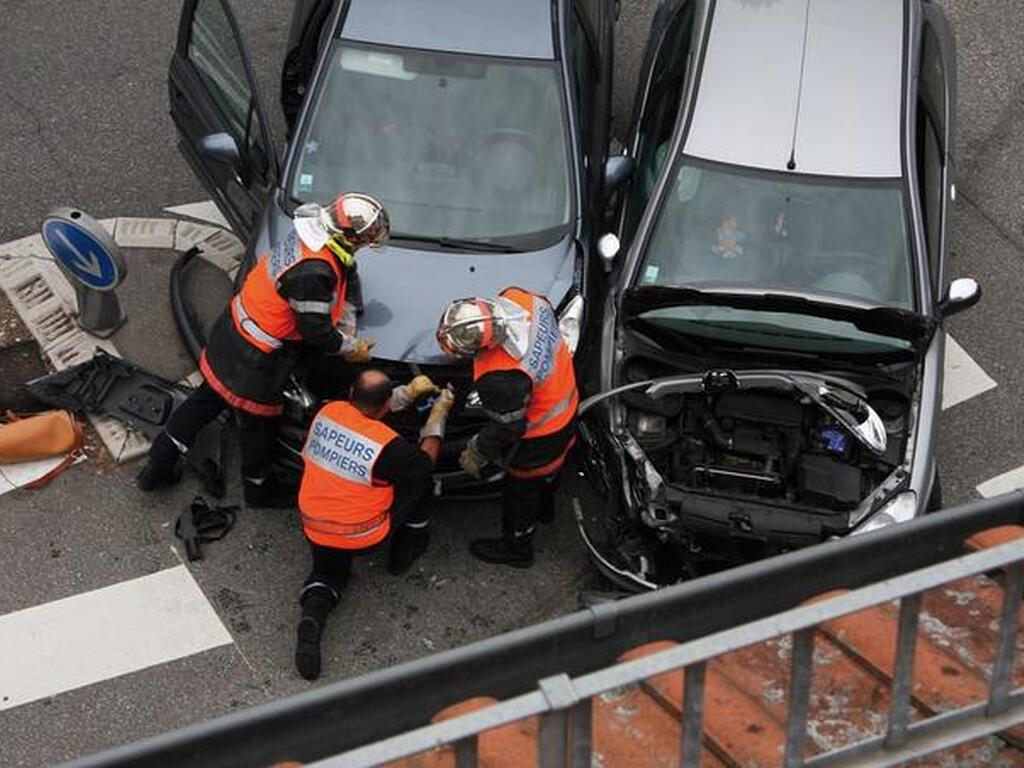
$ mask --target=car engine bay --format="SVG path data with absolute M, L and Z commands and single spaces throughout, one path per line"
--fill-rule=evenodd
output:
M 590 399 L 582 433 L 590 455 L 600 452 L 599 464 L 609 503 L 601 515 L 600 534 L 577 512 L 584 540 L 611 570 L 619 569 L 641 587 L 664 585 L 849 533 L 904 487 L 916 414 L 909 382 L 858 376 L 779 370 L 717 370 L 665 377 L 663 365 L 646 365 L 635 358 L 622 368 L 627 383 Z

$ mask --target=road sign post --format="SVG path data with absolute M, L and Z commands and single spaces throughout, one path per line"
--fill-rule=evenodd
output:
M 78 305 L 78 323 L 86 331 L 101 338 L 112 336 L 127 319 L 114 290 L 127 273 L 124 258 L 113 238 L 99 222 L 83 212 L 72 208 L 62 207 L 51 212 L 42 224 L 42 235 L 44 242 L 63 272 L 75 288 Z

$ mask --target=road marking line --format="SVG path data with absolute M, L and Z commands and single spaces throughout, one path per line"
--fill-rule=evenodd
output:
M 173 214 L 211 223 L 226 229 L 230 229 L 230 225 L 215 204 L 210 200 L 200 202 L 164 208 L 165 211 Z
M 977 486 L 976 489 L 984 498 L 989 498 L 1009 492 L 1019 488 L 1024 488 L 1024 466 L 1022 466 L 999 475 L 984 482 Z
M 948 333 L 946 339 L 945 359 L 942 400 L 942 410 L 947 409 L 998 386 L 987 374 Z
M 132 580 L 0 616 L 0 711 L 102 681 L 233 643 L 233 639 L 184 565 Z

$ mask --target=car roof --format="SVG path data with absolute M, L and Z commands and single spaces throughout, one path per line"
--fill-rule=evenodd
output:
M 904 0 L 718 0 L 715 6 L 691 125 L 683 151 L 701 158 L 756 168 L 785 171 L 792 155 L 797 173 L 849 177 L 901 177 L 901 113 L 903 88 Z
M 351 0 L 340 36 L 348 40 L 413 48 L 519 58 L 554 59 L 552 8 L 551 0 Z

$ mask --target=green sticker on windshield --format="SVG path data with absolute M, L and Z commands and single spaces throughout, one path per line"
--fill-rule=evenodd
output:
M 299 189 L 303 191 L 310 191 L 313 187 L 313 182 L 314 178 L 313 174 L 301 174 L 299 180 Z
M 656 282 L 661 268 L 657 265 L 648 265 L 646 268 L 644 273 L 643 282 L 648 284 Z

